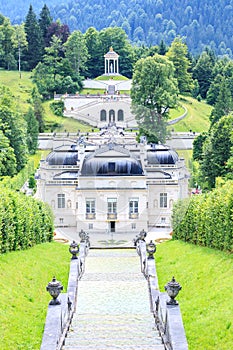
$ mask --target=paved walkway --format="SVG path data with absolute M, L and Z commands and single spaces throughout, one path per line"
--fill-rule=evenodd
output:
M 130 248 L 134 247 L 133 240 L 139 232 L 122 234 L 124 233 L 92 233 L 88 232 L 90 238 L 91 248 L 111 248 L 109 247 L 118 248 L 116 247 L 123 248 Z M 76 227 L 60 228 L 60 227 L 55 229 L 56 235 L 54 238 L 59 241 L 64 239 L 70 242 L 74 240 L 74 241 L 78 242 L 80 241 L 79 232 Z M 147 243 L 152 240 L 159 242 L 162 240 L 166 240 L 171 239 L 171 234 L 170 236 L 171 229 L 161 229 L 157 228 L 154 232 L 148 232 L 146 239 Z
M 140 260 L 135 250 L 112 250 L 105 249 L 97 250 L 90 250 L 86 259 L 85 272 L 79 283 L 78 288 L 77 308 L 72 323 L 70 330 L 67 336 L 63 350 L 89 349 L 88 350 L 96 349 L 106 350 L 104 349 L 143 350 L 149 349 L 160 350 L 165 350 L 157 331 L 153 315 L 150 310 L 150 306 L 148 288 L 147 282 L 140 270 Z

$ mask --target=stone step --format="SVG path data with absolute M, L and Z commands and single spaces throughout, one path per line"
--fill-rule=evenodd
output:
M 112 344 L 108 345 L 99 344 L 101 345 L 95 344 L 90 344 L 90 343 L 87 345 L 80 345 L 76 346 L 70 345 L 71 346 L 66 346 L 62 349 L 69 350 L 103 350 L 107 349 L 112 350 L 120 350 L 118 349 L 127 350 L 164 350 L 164 346 L 162 344 L 160 345 L 153 346 L 149 345 L 146 347 L 143 345 L 138 344 L 136 345 L 130 345 L 116 346 Z

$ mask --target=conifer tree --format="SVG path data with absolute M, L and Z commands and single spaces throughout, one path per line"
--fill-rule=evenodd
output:
M 46 4 L 45 4 L 42 9 L 40 13 L 39 21 L 39 25 L 41 30 L 43 41 L 43 45 L 45 48 L 46 44 L 46 41 L 47 37 L 48 29 L 52 22 L 52 17 L 51 17 L 49 9 Z
M 40 62 L 42 58 L 43 48 L 42 41 L 43 43 L 41 30 L 37 20 L 36 15 L 33 10 L 32 5 L 30 5 L 28 13 L 26 17 L 25 26 L 25 30 L 27 38 L 28 45 L 27 54 L 26 52 L 27 70 L 31 70 L 36 67 L 36 65 Z

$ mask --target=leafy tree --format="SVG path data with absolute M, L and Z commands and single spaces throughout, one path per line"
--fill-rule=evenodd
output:
M 17 171 L 21 170 L 24 166 L 26 164 L 28 152 L 26 142 L 26 124 L 24 120 L 20 114 L 16 112 L 16 108 L 13 97 L 9 89 L 5 87 L 0 87 L 0 129 L 3 133 L 5 137 L 9 139 L 9 145 L 14 151 L 17 167 L 16 166 Z
M 188 71 L 190 67 L 190 63 L 187 56 L 188 52 L 188 50 L 187 46 L 180 37 L 176 37 L 172 43 L 167 53 L 166 54 L 168 58 L 172 61 L 175 68 L 175 72 L 174 75 L 178 82 L 178 87 L 181 94 L 191 91 L 193 87 L 192 78 L 191 74 Z
M 27 62 L 27 66 L 28 70 L 31 70 L 37 66 L 38 62 L 40 62 L 42 58 L 43 48 L 43 43 L 41 30 L 37 20 L 36 15 L 33 10 L 32 5 L 30 5 L 28 13 L 26 17 L 25 25 L 25 29 L 28 45 L 27 51 L 25 57 L 25 58 Z
M 21 78 L 21 60 L 22 50 L 26 48 L 27 48 L 28 44 L 27 42 L 26 35 L 24 28 L 24 24 L 20 24 L 22 25 L 15 25 L 14 28 L 14 32 L 12 36 L 12 40 L 13 46 L 14 47 L 17 49 L 18 53 L 18 68 L 20 76 L 20 80 Z
M 39 129 L 39 125 L 32 107 L 30 107 L 26 115 L 25 114 L 25 119 L 27 123 L 27 143 L 28 149 L 30 154 L 35 154 L 38 146 L 38 139 Z
M 74 31 L 69 37 L 65 44 L 64 45 L 65 51 L 65 55 L 68 59 L 71 64 L 72 69 L 74 70 L 75 74 L 79 75 L 82 70 L 83 73 L 86 69 L 86 63 L 88 59 L 88 52 L 85 41 L 84 35 L 79 31 Z
M 132 100 L 132 109 L 135 115 L 139 127 L 150 133 L 155 135 L 160 142 L 165 142 L 166 136 L 166 122 L 168 115 L 169 109 L 176 105 L 178 92 L 177 81 L 174 77 L 174 68 L 173 63 L 163 56 L 157 54 L 152 57 L 148 57 L 144 59 L 140 59 L 136 64 L 134 70 L 132 82 L 131 96 Z
M 34 87 L 32 91 L 32 103 L 34 111 L 34 114 L 38 123 L 38 130 L 40 133 L 44 132 L 45 128 L 44 117 L 45 112 L 43 107 L 41 95 L 39 94 L 38 89 Z
M 91 27 L 85 32 L 84 36 L 86 45 L 88 52 L 88 59 L 86 63 L 87 67 L 87 76 L 91 78 L 94 78 L 102 74 L 102 71 L 100 71 L 100 68 L 102 64 L 103 59 L 102 54 L 102 50 L 100 41 L 99 37 L 99 33 L 95 28 Z
M 2 67 L 9 70 L 10 68 L 14 68 L 16 63 L 14 57 L 14 49 L 12 43 L 12 38 L 14 31 L 13 27 L 10 22 L 9 18 L 4 18 L 3 24 L 1 25 L 0 26 L 0 34 L 1 32 L 0 39 L 0 45 L 1 49 L 0 51 L 2 64 L 1 62 Z
M 47 27 L 46 45 L 47 47 L 50 46 L 54 39 L 52 38 L 55 36 L 60 40 L 61 44 L 64 44 L 67 40 L 70 34 L 70 32 L 69 27 L 65 24 L 61 24 L 60 21 L 55 21 L 57 22 L 52 22 L 48 28 Z M 62 52 L 61 50 L 60 55 Z
M 62 49 L 61 41 L 58 37 L 54 35 L 52 39 L 50 47 L 45 48 L 46 53 L 42 63 L 41 61 L 33 71 L 33 80 L 36 84 L 39 92 L 42 96 L 46 98 L 51 98 L 55 93 L 74 93 L 80 90 L 82 86 L 81 80 L 80 76 L 76 74 L 72 69 L 70 64 L 68 60 L 60 56 L 59 53 Z
M 0 123 L 0 127 L 3 133 L 9 140 L 9 146 L 14 149 L 14 153 L 16 158 L 17 166 L 17 171 L 21 170 L 27 162 L 27 156 L 28 152 L 26 142 L 26 128 L 24 123 L 22 119 L 19 114 L 18 114 L 8 107 L 0 104 L 0 122 L 2 122 L 2 126 Z
M 2 127 L 0 125 L 0 176 L 12 176 L 16 174 L 16 158 L 14 152 L 14 148 L 10 147 L 10 143 L 9 139 L 5 136 L 2 130 L 1 131 Z

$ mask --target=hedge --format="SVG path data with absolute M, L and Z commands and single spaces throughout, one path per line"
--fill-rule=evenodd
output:
M 178 239 L 202 246 L 206 246 L 217 249 L 232 252 L 233 250 L 233 181 L 227 181 L 225 184 L 206 194 L 202 194 L 194 195 L 187 199 L 177 202 L 174 207 L 172 220 L 173 222 L 173 238 Z
M 54 225 L 53 227 L 53 213 L 48 205 L 22 193 L 16 192 L 6 188 L 0 194 L 0 253 L 5 253 L 11 251 L 25 249 L 29 248 L 37 244 L 53 240 Z

